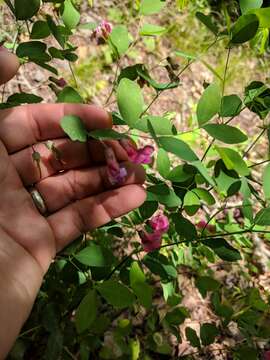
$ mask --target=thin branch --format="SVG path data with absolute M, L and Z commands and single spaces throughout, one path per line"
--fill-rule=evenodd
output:
M 256 144 L 264 134 L 266 130 L 265 128 L 264 128 L 252 143 L 245 152 L 244 151 L 243 158 L 245 158 L 248 154 L 249 152 Z

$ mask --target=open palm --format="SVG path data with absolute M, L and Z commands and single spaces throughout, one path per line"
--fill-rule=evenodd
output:
M 144 180 L 144 171 L 140 166 L 128 163 L 126 154 L 119 144 L 111 142 L 119 160 L 124 161 L 128 173 L 125 184 L 118 188 L 112 188 L 108 181 L 102 146 L 96 141 L 85 143 L 73 142 L 66 137 L 60 126 L 60 120 L 66 114 L 78 115 L 89 129 L 106 128 L 111 126 L 110 116 L 103 110 L 94 106 L 71 104 L 40 104 L 23 106 L 0 111 L 0 280 L 0 306 L 0 320 L 2 324 L 10 324 L 7 330 L 4 326 L 0 332 L 0 357 L 7 352 L 18 333 L 32 306 L 43 277 L 56 253 L 82 233 L 102 225 L 114 218 L 124 214 L 143 203 L 146 195 L 141 185 Z M 16 72 L 18 65 L 16 57 L 1 49 L 0 54 L 0 83 L 4 83 Z M 41 194 L 48 208 L 48 216 L 42 216 L 36 208 L 29 193 L 29 187 L 34 185 Z M 52 140 L 61 156 L 60 162 L 44 144 L 48 140 Z M 33 148 L 41 154 L 40 170 L 33 159 Z

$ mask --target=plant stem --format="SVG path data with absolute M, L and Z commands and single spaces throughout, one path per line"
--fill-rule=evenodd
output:
M 256 144 L 264 134 L 266 130 L 265 128 L 264 128 L 252 143 L 244 153 L 243 156 L 243 158 L 246 157 L 249 152 Z
M 115 84 L 116 86 L 118 72 L 120 65 L 120 59 L 118 59 L 117 62 L 116 70 L 115 72 L 112 88 L 108 97 L 106 101 L 104 106 L 107 106 L 112 96 L 115 89 Z
M 158 250 L 169 247 L 181 244 L 188 243 L 192 243 L 204 240 L 221 237 L 236 235 L 241 235 L 251 233 L 255 233 L 270 234 L 270 231 L 264 230 L 254 230 L 253 228 L 249 228 L 249 229 L 227 233 L 222 233 L 200 237 L 194 240 L 190 241 L 191 240 L 178 241 L 173 243 L 162 245 Z M 111 272 L 105 280 L 109 280 L 117 270 L 121 269 L 124 264 L 134 255 L 136 255 L 144 251 L 145 250 L 141 249 L 139 250 L 135 250 L 131 252 L 131 254 L 125 256 Z
M 74 72 L 73 68 L 70 62 L 68 62 L 69 66 L 73 79 L 75 83 L 75 86 L 78 90 L 78 84 L 77 79 Z
M 270 162 L 270 158 L 269 160 L 265 160 L 261 162 L 257 163 L 254 164 L 249 166 L 249 168 L 252 168 L 263 164 L 268 163 Z

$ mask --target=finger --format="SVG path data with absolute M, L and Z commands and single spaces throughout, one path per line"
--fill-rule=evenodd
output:
M 45 145 L 45 143 L 39 143 L 32 147 L 28 147 L 11 155 L 11 159 L 17 170 L 25 186 L 28 186 L 48 177 L 58 173 L 60 171 L 73 169 L 90 166 L 94 164 L 105 163 L 104 148 L 98 141 L 90 141 L 87 143 L 74 142 L 66 138 L 67 139 L 58 139 L 52 140 L 57 153 L 52 153 Z M 117 141 L 110 141 L 110 146 L 112 146 L 117 157 L 118 161 L 124 161 L 128 159 L 126 153 Z M 41 159 L 38 167 L 37 163 L 33 158 L 33 149 L 41 155 Z
M 55 235 L 57 251 L 62 249 L 81 234 L 93 229 L 101 226 L 109 222 L 113 219 L 121 216 L 140 206 L 145 201 L 146 195 L 145 191 L 142 186 L 136 185 L 130 185 L 102 193 L 73 203 L 56 213 L 47 218 L 50 225 L 53 230 Z
M 88 130 L 95 129 L 110 128 L 112 125 L 112 120 L 110 115 L 104 110 L 96 106 L 79 104 L 36 104 L 32 105 L 27 105 L 9 109 L 2 110 L 0 113 L 0 120 L 1 124 L 0 131 L 0 138 L 5 145 L 9 153 L 13 153 L 35 143 L 52 139 L 66 137 L 66 135 L 60 125 L 61 119 L 66 115 L 74 115 L 80 117 Z
M 40 193 L 45 202 L 49 212 L 52 213 L 66 206 L 71 203 L 105 191 L 114 188 L 108 180 L 107 171 L 107 167 L 103 166 L 101 167 L 89 168 L 87 169 L 73 170 L 48 178 L 35 185 L 36 188 Z M 142 184 L 145 180 L 145 172 L 142 166 L 133 164 L 128 162 L 123 164 L 127 171 L 126 179 L 123 185 L 136 184 Z
M 16 74 L 18 70 L 20 65 L 17 56 L 9 52 L 5 47 L 1 46 L 0 47 L 0 84 L 3 84 L 7 82 Z

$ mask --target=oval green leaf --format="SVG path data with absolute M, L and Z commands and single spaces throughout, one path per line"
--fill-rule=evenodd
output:
M 245 142 L 248 138 L 242 131 L 235 127 L 223 124 L 208 124 L 203 127 L 208 133 L 208 134 L 214 138 L 227 144 L 236 144 L 240 143 Z
M 140 88 L 138 84 L 124 77 L 120 82 L 117 91 L 117 100 L 120 113 L 125 122 L 130 126 L 133 127 L 138 120 L 143 111 L 144 103 L 142 93 Z

